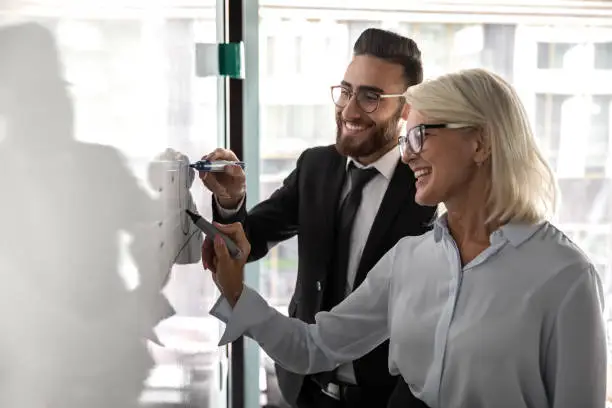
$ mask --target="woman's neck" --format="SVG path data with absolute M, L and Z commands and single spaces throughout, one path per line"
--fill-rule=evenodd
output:
M 454 239 L 458 242 L 489 242 L 489 237 L 496 227 L 492 226 L 486 222 L 487 215 L 482 211 L 459 211 L 448 209 L 447 214 L 447 220 L 449 229 Z
M 466 188 L 465 193 L 461 196 L 456 197 L 451 201 L 444 203 L 447 210 L 447 222 L 449 231 L 458 247 L 463 265 L 467 264 L 483 251 L 490 246 L 490 237 L 492 233 L 500 227 L 500 223 L 495 223 L 488 222 L 487 199 L 487 193 L 480 183 L 480 188 Z

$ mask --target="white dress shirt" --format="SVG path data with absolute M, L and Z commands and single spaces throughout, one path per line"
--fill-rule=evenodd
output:
M 377 168 L 378 174 L 368 183 L 363 188 L 362 200 L 355 216 L 351 233 L 347 271 L 346 292 L 347 296 L 352 292 L 355 279 L 361 258 L 364 249 L 373 223 L 400 158 L 399 150 L 394 148 L 370 165 L 364 166 L 352 158 L 347 158 L 347 171 L 351 162 L 358 168 L 362 169 L 371 168 Z M 337 367 L 336 376 L 339 380 L 356 385 L 355 375 L 352 361 Z M 343 189 L 341 202 L 349 193 L 351 186 L 351 178 L 347 177 Z
M 389 369 L 392 374 L 401 374 L 415 395 L 432 408 L 603 408 L 605 404 L 606 382 L 606 342 L 602 315 L 603 303 L 601 282 L 592 264 L 564 234 L 547 222 L 537 225 L 509 224 L 495 231 L 490 238 L 490 246 L 466 266 L 462 266 L 458 249 L 442 217 L 437 221 L 433 230 L 421 236 L 404 238 L 380 260 L 357 290 L 330 312 L 318 312 L 315 325 L 284 316 L 271 307 L 254 291 L 246 287 L 234 309 L 221 297 L 210 313 L 228 324 L 220 343 L 225 344 L 244 334 L 255 339 L 272 358 L 290 371 L 304 373 L 327 371 L 367 353 L 385 340 L 390 339 Z
M 372 180 L 365 185 L 363 189 L 362 200 L 355 216 L 353 227 L 350 240 L 346 287 L 346 294 L 351 293 L 361 258 L 364 249 L 373 223 L 400 158 L 399 149 L 393 148 L 372 164 L 364 166 L 352 158 L 348 158 L 346 165 L 348 172 L 348 166 L 352 161 L 357 168 L 376 168 L 378 173 Z M 352 363 L 347 363 L 338 368 L 337 377 L 342 381 L 355 384 L 356 382 Z M 235 214 L 242 205 L 242 201 L 236 209 L 223 209 L 216 200 L 217 208 L 221 217 L 229 217 Z M 348 195 L 351 187 L 350 177 L 347 177 L 344 184 L 340 202 Z

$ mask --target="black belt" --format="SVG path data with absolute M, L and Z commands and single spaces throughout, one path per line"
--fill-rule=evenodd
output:
M 422 400 L 416 398 L 410 390 L 408 385 L 400 378 L 400 382 L 394 387 L 392 393 L 387 387 L 369 386 L 360 386 L 352 384 L 348 384 L 334 379 L 324 387 L 316 380 L 316 376 L 310 376 L 309 388 L 316 393 L 319 389 L 323 398 L 338 402 L 338 407 L 352 406 L 367 407 L 376 407 L 385 406 L 397 408 L 429 408 Z
M 343 382 L 336 380 L 330 381 L 327 385 L 323 386 L 317 382 L 314 378 L 311 377 L 315 384 L 320 388 L 322 393 L 338 401 L 343 401 L 347 400 L 347 395 L 357 393 L 361 390 L 360 386 Z

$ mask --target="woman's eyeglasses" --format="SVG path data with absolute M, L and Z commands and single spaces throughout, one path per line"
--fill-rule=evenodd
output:
M 421 153 L 426 136 L 426 131 L 429 129 L 457 129 L 473 127 L 473 125 L 458 123 L 448 123 L 444 124 L 421 124 L 409 129 L 405 136 L 400 136 L 398 143 L 402 158 L 405 154 L 412 153 L 416 154 Z

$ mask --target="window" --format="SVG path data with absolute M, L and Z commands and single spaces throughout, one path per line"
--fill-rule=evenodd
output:
M 538 43 L 537 53 L 538 57 L 538 62 L 537 67 L 540 69 L 562 69 L 564 66 L 567 53 L 579 44 L 563 43 L 556 43 Z
M 297 139 L 305 142 L 311 145 L 317 144 L 332 143 L 335 139 L 335 130 L 334 107 L 330 99 L 328 105 L 269 105 L 263 107 L 264 112 L 262 115 L 263 122 L 261 126 L 265 129 L 266 139 L 271 139 L 282 144 L 283 140 L 292 139 Z
M 352 51 L 354 43 L 365 29 L 370 28 L 381 28 L 381 23 L 378 21 L 360 21 L 350 20 L 342 23 L 347 25 L 348 31 L 348 42 L 346 45 L 347 48 Z
M 602 43 L 595 43 L 595 69 L 606 70 L 612 70 L 612 42 L 606 42 Z
M 516 34 L 516 25 L 512 24 L 485 24 L 483 27 L 483 40 L 482 63 L 483 66 L 496 72 L 503 76 L 507 80 L 512 81 L 513 77 L 514 63 L 515 38 Z
M 453 24 L 430 24 L 400 23 L 398 31 L 415 40 L 421 51 L 425 77 L 435 77 L 447 71 L 477 66 L 481 66 L 481 61 L 484 56 L 485 38 L 485 32 L 482 25 Z M 499 48 L 495 52 L 501 53 L 508 49 Z
M 540 143 L 553 167 L 563 166 L 565 169 L 559 169 L 564 175 L 567 168 L 576 166 L 576 174 L 601 177 L 605 175 L 611 129 L 610 124 L 610 103 L 612 96 L 596 96 L 577 99 L 569 95 L 543 94 L 536 94 L 536 118 L 535 131 Z M 579 139 L 567 134 L 570 128 L 584 136 Z M 572 114 L 561 114 L 565 111 Z M 586 109 L 586 115 L 581 113 Z
M 563 103 L 570 97 L 567 95 L 536 94 L 536 112 L 535 135 L 540 140 L 540 145 L 554 169 L 557 165 L 562 121 L 561 120 L 561 110 Z
M 587 152 L 587 174 L 595 174 L 601 177 L 605 175 L 607 158 L 610 151 L 610 137 L 612 133 L 612 128 L 610 120 L 610 112 L 612 99 L 612 95 L 598 95 L 592 97 L 591 106 L 590 134 L 587 140 L 588 145 Z
M 295 39 L 295 71 L 298 75 L 302 73 L 303 73 L 303 57 L 304 53 L 303 40 L 302 36 L 296 36 Z
M 529 113 L 542 150 L 560 179 L 562 202 L 558 217 L 559 225 L 592 257 L 605 283 L 607 297 L 612 298 L 612 224 L 610 175 L 612 171 L 612 156 L 610 115 L 612 92 L 606 85 L 612 72 L 612 35 L 609 27 L 594 29 L 586 19 L 569 27 L 544 17 L 516 17 L 516 21 L 501 19 L 486 6 L 472 2 L 469 13 L 456 14 L 416 12 L 400 2 L 394 3 L 393 11 L 379 10 L 367 15 L 350 5 L 333 11 L 319 10 L 301 1 L 299 7 L 292 3 L 276 9 L 277 17 L 284 12 L 296 24 L 313 16 L 321 17 L 325 11 L 326 24 L 344 29 L 331 31 L 317 54 L 308 56 L 327 71 L 343 73 L 355 41 L 364 29 L 371 27 L 392 27 L 400 33 L 414 39 L 421 50 L 426 78 L 469 67 L 485 67 L 495 71 L 516 85 Z M 266 91 L 262 105 L 262 130 L 260 143 L 262 151 L 261 199 L 268 197 L 293 168 L 295 159 L 306 147 L 331 143 L 335 135 L 333 108 L 323 88 L 330 85 L 314 77 L 302 76 L 305 95 L 289 96 L 286 90 L 293 85 L 289 83 Z M 296 239 L 276 246 L 262 265 L 262 291 L 285 313 L 292 293 L 297 265 Z M 301 46 L 314 42 L 315 31 L 301 37 Z M 268 27 L 268 32 L 283 35 L 283 31 Z M 588 78 L 597 78 L 598 86 L 591 86 Z M 344 52 L 347 59 L 331 59 Z M 305 52 L 300 63 L 309 64 Z M 281 147 L 283 141 L 292 148 Z M 263 5 L 260 10 L 271 10 Z M 473 18 L 475 9 L 479 18 Z
M 266 59 L 265 57 L 266 63 L 266 74 L 269 76 L 273 76 L 275 72 L 276 58 L 276 38 L 272 36 L 267 36 L 266 39 Z

